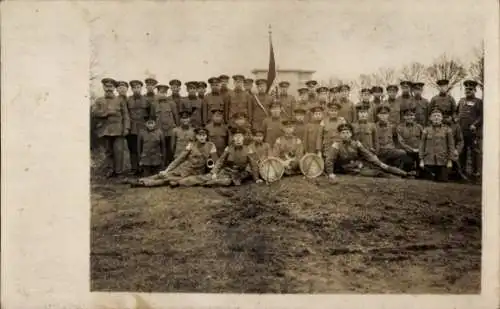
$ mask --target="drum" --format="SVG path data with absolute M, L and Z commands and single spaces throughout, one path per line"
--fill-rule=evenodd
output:
M 281 179 L 284 173 L 284 167 L 281 159 L 274 157 L 269 157 L 260 162 L 259 167 L 259 174 L 263 180 L 269 183 L 277 181 Z
M 311 153 L 307 153 L 309 154 L 304 155 L 299 162 L 299 166 L 302 173 L 304 175 L 308 178 L 315 178 L 319 176 L 323 173 L 324 169 L 324 161 L 319 155 Z

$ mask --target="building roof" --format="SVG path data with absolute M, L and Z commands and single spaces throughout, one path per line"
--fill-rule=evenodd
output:
M 310 73 L 312 74 L 316 72 L 317 71 L 312 70 L 296 69 L 277 69 L 276 71 L 277 73 L 281 72 L 284 73 L 289 72 L 306 73 Z M 251 71 L 253 75 L 254 74 L 261 72 L 266 72 L 269 70 L 267 69 L 254 69 Z

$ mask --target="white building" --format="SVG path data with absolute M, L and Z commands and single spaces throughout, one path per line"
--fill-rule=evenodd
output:
M 275 85 L 282 81 L 286 81 L 290 82 L 289 94 L 297 95 L 297 89 L 304 86 L 306 81 L 313 79 L 313 74 L 316 72 L 312 70 L 292 69 L 278 69 L 276 73 Z M 254 76 L 255 80 L 263 78 L 263 79 L 267 79 L 268 69 L 255 69 L 251 71 Z

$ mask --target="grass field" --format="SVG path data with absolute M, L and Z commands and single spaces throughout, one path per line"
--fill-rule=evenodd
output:
M 270 185 L 250 185 L 220 189 L 198 188 L 130 188 L 124 185 L 106 183 L 98 180 L 92 181 L 91 264 L 91 287 L 93 291 L 286 293 L 480 293 L 481 235 L 481 187 L 472 185 L 444 184 L 413 180 L 357 178 L 345 176 L 334 186 L 323 178 L 311 181 L 298 177 L 288 178 Z

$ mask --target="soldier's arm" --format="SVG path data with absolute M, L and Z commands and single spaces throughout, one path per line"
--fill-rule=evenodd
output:
M 323 143 L 324 131 L 324 127 L 325 129 L 324 122 L 321 126 L 321 123 L 318 129 L 318 135 L 317 133 L 315 144 L 316 142 L 316 152 L 321 152 Z
M 162 158 L 166 158 L 166 152 L 167 146 L 165 140 L 165 138 L 163 132 L 160 131 L 159 133 L 160 139 L 160 143 Z M 162 161 L 163 163 L 163 160 Z
M 104 99 L 100 98 L 98 98 L 92 106 L 91 112 L 92 112 L 93 117 L 98 118 L 106 118 L 108 117 L 108 113 Z
M 461 153 L 464 147 L 464 140 L 462 131 L 457 125 L 455 128 L 455 139 L 454 137 L 455 143 L 455 148 L 459 154 Z
M 175 126 L 179 126 L 180 125 L 179 114 L 180 111 L 177 110 L 177 106 L 175 102 L 176 101 L 170 101 L 169 104 L 171 105 L 171 109 L 172 111 L 173 117 L 175 124 Z
M 192 146 L 189 142 L 185 149 L 180 153 L 178 157 L 173 160 L 167 168 L 170 171 L 174 169 L 180 165 L 180 164 L 186 160 L 189 155 L 191 151 Z
M 224 164 L 229 154 L 229 147 L 226 147 L 223 153 L 220 157 L 216 162 L 211 172 L 213 174 L 217 174 L 220 170 Z
M 296 156 L 297 160 L 300 160 L 304 155 L 304 146 L 302 142 L 299 138 L 297 138 L 296 151 Z
M 401 149 L 403 149 L 408 152 L 412 152 L 413 149 L 407 144 L 405 142 L 402 136 L 402 130 L 401 125 L 398 125 L 396 129 L 396 136 L 398 144 L 403 148 Z
M 338 153 L 338 148 L 339 146 L 337 142 L 334 142 L 328 149 L 326 155 L 325 161 L 325 165 L 326 173 L 329 175 L 334 173 L 334 169 L 335 161 L 337 157 Z
M 252 107 L 252 98 L 250 94 L 246 93 L 247 101 L 246 99 L 247 103 L 246 106 L 249 123 L 252 123 L 252 113 L 251 115 Z
M 446 128 L 446 144 L 448 160 L 452 160 L 453 158 L 454 143 L 454 139 L 452 129 L 450 128 Z
M 120 102 L 120 106 L 122 114 L 123 124 L 124 133 L 128 132 L 130 129 L 130 118 L 127 103 L 125 100 L 121 100 Z
M 170 143 L 171 141 L 170 146 L 170 148 L 173 154 L 174 153 L 175 153 L 176 148 L 177 132 L 177 128 L 174 128 L 173 131 L 172 138 L 171 136 Z
M 427 138 L 428 132 L 427 134 L 427 129 L 424 128 L 424 129 L 422 132 L 421 140 L 419 150 L 419 158 L 422 159 L 423 159 L 426 149 L 426 144 Z
M 209 151 L 211 159 L 212 159 L 214 163 L 217 162 L 218 158 L 219 158 L 217 154 L 217 150 L 215 144 L 213 143 L 211 143 L 210 147 L 210 151 Z
M 478 99 L 476 103 L 476 109 L 478 116 L 473 123 L 473 125 L 477 127 L 482 125 L 483 119 L 483 101 L 480 99 Z
M 375 125 L 373 125 L 372 128 L 372 136 L 373 146 L 375 153 L 378 153 L 380 147 L 379 146 L 378 131 Z
M 357 141 L 356 140 L 355 144 L 357 148 L 358 154 L 365 160 L 381 168 L 385 168 L 385 164 L 379 160 L 379 159 L 375 154 L 371 152 L 363 146 L 361 142 Z

